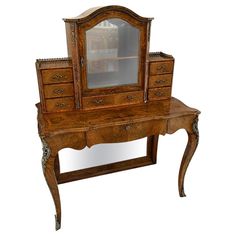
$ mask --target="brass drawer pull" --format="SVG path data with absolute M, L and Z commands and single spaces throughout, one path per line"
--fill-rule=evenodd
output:
M 162 92 L 159 91 L 154 94 L 159 97 L 166 95 L 164 94 L 166 93 Z
M 54 89 L 53 92 L 55 94 L 60 95 L 58 94 L 63 94 L 64 93 L 64 89 Z
M 166 80 L 156 80 L 155 83 L 158 84 L 162 84 L 166 83 Z
M 163 73 L 167 72 L 168 71 L 166 65 L 165 64 L 161 64 L 161 65 L 157 67 L 157 71 Z
M 127 95 L 127 99 L 129 100 L 133 100 L 135 98 L 133 96 L 129 95 Z
M 103 103 L 104 100 L 102 99 L 96 99 L 93 101 L 95 104 L 99 104 Z
M 58 108 L 64 108 L 68 105 L 65 103 L 56 103 L 55 107 L 56 106 Z
M 51 80 L 58 81 L 62 81 L 67 79 L 67 76 L 66 76 L 62 74 L 54 74 L 51 78 L 53 79 Z
M 133 127 L 130 125 L 125 125 L 124 129 L 127 131 L 131 129 Z

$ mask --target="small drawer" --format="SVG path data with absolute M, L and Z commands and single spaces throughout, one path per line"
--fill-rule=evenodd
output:
M 48 99 L 46 101 L 46 108 L 48 112 L 64 111 L 69 110 L 73 110 L 74 106 L 74 97 L 68 97 L 64 98 Z
M 84 97 L 83 100 L 83 106 L 85 109 L 89 109 L 105 107 L 117 106 L 121 105 L 132 104 L 141 103 L 143 100 L 143 92 L 141 91 L 136 91 L 134 92 L 130 92 L 115 94 L 100 96 Z
M 172 73 L 173 71 L 173 65 L 174 65 L 173 61 L 167 61 L 163 62 L 151 62 L 150 65 L 150 75 L 165 74 Z
M 72 70 L 71 68 L 62 69 L 62 68 L 60 69 L 53 69 L 43 70 L 41 71 L 42 75 L 43 84 L 47 84 L 62 83 L 71 82 L 73 81 Z
M 45 98 L 53 98 L 60 97 L 73 96 L 74 92 L 73 91 L 73 84 L 71 83 L 67 84 L 60 84 L 50 85 L 46 85 L 44 86 L 44 90 Z
M 172 80 L 172 76 L 174 75 L 170 74 L 165 74 L 163 75 L 153 75 L 149 77 L 149 88 L 161 87 L 170 86 L 171 86 Z
M 148 100 L 152 101 L 153 100 L 159 100 L 166 99 L 171 97 L 171 87 L 162 87 L 164 88 L 160 88 L 150 89 L 148 91 Z

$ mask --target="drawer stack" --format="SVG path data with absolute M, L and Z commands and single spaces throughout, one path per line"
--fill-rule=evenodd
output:
M 74 97 L 74 89 L 73 76 L 71 62 L 67 59 L 54 59 L 50 60 L 37 60 L 36 65 L 37 70 L 41 101 L 42 108 L 44 112 L 53 112 L 73 110 L 75 106 Z
M 150 53 L 149 56 L 149 70 L 148 91 L 148 101 L 167 99 L 171 97 L 172 80 L 173 76 L 174 62 L 174 58 L 171 56 L 161 52 L 157 52 L 159 53 Z

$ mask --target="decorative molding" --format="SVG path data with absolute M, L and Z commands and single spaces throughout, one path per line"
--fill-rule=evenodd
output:
M 71 24 L 71 42 L 73 47 L 75 47 L 76 43 L 76 35 L 75 28 L 75 24 L 73 24 L 75 23 Z
M 199 136 L 198 123 L 198 119 L 199 121 L 198 116 L 196 116 L 193 121 L 192 126 L 193 133 L 194 133 L 197 138 L 197 143 L 199 140 Z
M 150 58 L 155 57 L 160 57 L 173 58 L 173 56 L 162 52 L 149 52 L 149 57 L 152 57 Z
M 36 65 L 37 69 L 46 69 L 63 68 L 71 68 L 72 66 L 72 59 L 69 57 L 65 57 L 63 58 L 55 58 L 41 59 L 37 59 L 36 61 Z
M 45 137 L 39 137 L 41 138 L 42 146 L 43 146 L 42 148 L 43 152 L 42 161 L 42 165 L 43 171 L 45 171 L 46 165 L 47 162 L 49 157 L 50 157 L 51 151 L 49 147 L 44 138 Z
M 66 22 L 72 22 L 83 23 L 87 22 L 101 14 L 107 14 L 107 12 L 113 12 L 117 13 L 126 14 L 140 22 L 148 22 L 154 19 L 153 17 L 148 17 L 150 18 L 144 17 L 142 17 L 136 13 L 129 9 L 124 7 L 115 5 L 110 5 L 112 6 L 99 7 L 88 9 L 87 11 L 76 17 L 70 18 L 64 18 L 63 20 Z
M 61 58 L 49 58 L 37 59 L 36 62 L 52 63 L 56 62 L 60 63 L 60 62 L 64 63 L 66 61 L 71 61 L 71 58 L 67 57 L 63 57 Z

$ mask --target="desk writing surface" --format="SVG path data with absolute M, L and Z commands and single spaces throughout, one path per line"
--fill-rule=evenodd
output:
M 69 131 L 71 129 L 79 131 L 87 131 L 93 128 L 107 127 L 112 126 L 145 121 L 152 120 L 165 119 L 192 114 L 199 114 L 199 110 L 191 108 L 187 106 L 176 98 L 172 97 L 171 99 L 149 102 L 145 104 L 141 104 L 130 107 L 130 106 L 117 107 L 108 109 L 102 109 L 90 111 L 84 111 L 78 110 L 76 111 L 48 113 L 42 114 L 39 109 L 39 119 L 41 126 L 42 124 L 41 131 L 43 133 L 60 131 L 60 133 Z

